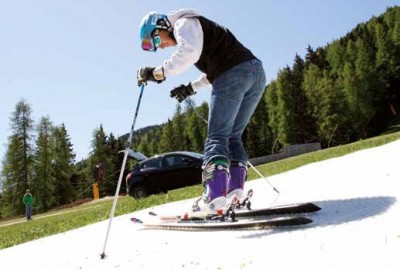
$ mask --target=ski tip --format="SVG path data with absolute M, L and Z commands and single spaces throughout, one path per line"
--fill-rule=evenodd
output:
M 141 220 L 134 217 L 133 218 L 132 216 L 131 221 L 138 224 L 143 224 L 143 220 L 142 222 Z
M 313 220 L 309 218 L 305 217 L 297 217 L 298 224 L 301 225 L 305 225 L 313 222 Z
M 316 212 L 320 210 L 321 210 L 321 206 L 320 208 L 319 206 L 315 204 L 310 202 L 310 203 L 307 204 L 307 208 L 308 208 L 310 212 Z

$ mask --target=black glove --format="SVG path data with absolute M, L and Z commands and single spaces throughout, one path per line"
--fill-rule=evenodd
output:
M 170 97 L 175 98 L 181 103 L 184 100 L 189 96 L 196 94 L 191 85 L 191 83 L 190 82 L 187 86 L 183 85 L 183 84 L 178 87 L 174 88 L 170 93 Z
M 137 74 L 138 86 L 140 86 L 143 84 L 147 84 L 148 81 L 151 81 L 159 83 L 163 82 L 165 79 L 164 74 L 163 76 L 163 71 L 164 70 L 160 69 L 161 70 L 160 74 L 155 74 L 154 75 L 154 72 L 155 68 L 151 67 L 140 67 L 142 68 L 138 69 Z M 156 79 L 155 75 L 158 77 Z

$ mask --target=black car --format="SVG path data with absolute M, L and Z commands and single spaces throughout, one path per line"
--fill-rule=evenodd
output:
M 153 194 L 193 185 L 200 184 L 201 182 L 203 155 L 195 152 L 180 151 L 178 152 L 171 152 L 155 156 L 141 161 L 135 166 L 133 170 L 126 178 L 129 195 L 130 195 L 137 199 Z

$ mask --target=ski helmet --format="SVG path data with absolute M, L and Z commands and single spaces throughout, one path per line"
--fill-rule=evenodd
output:
M 166 15 L 160 14 L 153 11 L 146 15 L 142 20 L 140 28 L 140 37 L 142 45 L 142 49 L 148 51 L 156 51 L 157 47 L 152 36 L 153 32 L 157 29 L 161 29 L 166 30 L 172 34 L 173 29 Z

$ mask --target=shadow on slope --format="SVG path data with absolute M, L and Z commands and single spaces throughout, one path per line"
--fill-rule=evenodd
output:
M 387 196 L 380 196 L 376 197 L 368 197 L 325 201 L 313 202 L 322 208 L 315 217 L 314 220 L 313 227 L 318 226 L 322 226 L 337 225 L 350 222 L 357 221 L 384 213 L 390 206 L 396 202 L 396 198 Z
M 312 202 L 321 207 L 319 212 L 308 214 L 307 217 L 313 219 L 313 223 L 305 226 L 293 227 L 278 228 L 271 230 L 259 232 L 241 236 L 240 238 L 246 239 L 263 237 L 264 236 L 279 233 L 291 231 L 304 230 L 312 228 L 334 225 L 338 225 L 351 222 L 358 221 L 374 216 L 382 214 L 388 210 L 396 201 L 396 197 L 384 196 L 379 196 L 377 197 L 369 197 L 321 201 Z

